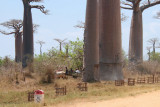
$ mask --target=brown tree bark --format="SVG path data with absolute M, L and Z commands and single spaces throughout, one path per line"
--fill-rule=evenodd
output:
M 130 35 L 129 50 L 129 61 L 132 62 L 136 63 L 138 62 L 142 62 L 143 60 L 143 34 L 142 19 L 142 12 L 139 8 L 139 4 L 133 11 L 133 13 L 130 31 Z
M 33 46 L 34 48 L 33 43 L 33 27 L 32 20 L 31 7 L 28 0 L 23 0 L 24 10 L 23 29 L 23 59 L 22 64 L 23 68 L 27 67 L 27 65 L 32 63 L 33 61 L 34 54 L 33 49 L 34 51 Z
M 1 33 L 5 35 L 9 35 L 14 34 L 15 40 L 15 62 L 21 62 L 22 61 L 21 57 L 22 59 L 22 30 L 21 30 L 23 26 L 22 20 L 13 19 L 11 20 L 0 24 L 1 25 L 9 29 L 10 29 L 14 30 L 12 31 L 7 30 L 7 31 L 0 30 L 0 34 Z
M 15 36 L 15 61 L 17 62 L 21 62 L 22 60 L 22 33 L 17 33 Z
M 99 46 L 100 46 L 99 49 L 99 70 L 100 80 L 118 80 L 123 79 L 122 70 L 122 58 L 121 60 L 122 55 L 121 50 L 122 52 L 121 39 L 121 23 L 120 4 L 120 0 L 100 0 L 100 26 L 99 33 L 100 31 Z
M 97 18 L 96 20 L 97 14 L 96 15 L 97 11 L 97 0 L 87 0 L 86 18 L 85 24 L 84 41 L 84 66 L 83 81 L 88 81 L 86 82 L 93 81 L 94 81 L 94 65 L 97 64 L 98 64 L 98 44 L 99 40 L 98 42 L 97 27 Z
M 126 9 L 133 10 L 132 20 L 131 24 L 130 35 L 129 52 L 129 61 L 131 65 L 133 63 L 134 65 L 139 63 L 143 61 L 143 29 L 142 18 L 142 14 L 144 10 L 156 5 L 160 4 L 160 0 L 146 0 L 145 3 L 141 4 L 141 7 L 140 4 L 141 2 L 145 2 L 141 0 L 124 0 L 127 2 L 122 1 L 121 3 L 126 6 L 130 6 L 129 7 L 125 7 L 121 6 L 121 8 Z

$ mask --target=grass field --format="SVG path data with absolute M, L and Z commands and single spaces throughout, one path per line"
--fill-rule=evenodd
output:
M 50 84 L 41 84 L 35 81 L 37 80 L 33 79 L 27 79 L 26 83 L 22 82 L 21 81 L 19 85 L 13 84 L 8 84 L 10 85 L 5 84 L 1 84 L 0 87 L 0 107 L 40 107 L 43 105 L 41 104 L 36 104 L 33 102 L 28 102 L 27 96 L 27 92 L 30 91 L 37 90 L 35 89 L 40 89 L 44 90 L 45 94 L 45 102 L 47 106 L 54 105 L 62 103 L 67 103 L 71 102 L 75 100 L 84 100 L 91 101 L 107 100 L 116 98 L 121 97 L 134 96 L 138 94 L 145 93 L 157 90 L 160 90 L 160 85 L 159 83 L 153 84 L 147 84 L 131 86 L 127 86 L 127 85 L 118 87 L 114 85 L 114 82 L 106 82 L 88 83 L 88 90 L 87 92 L 83 92 L 79 91 L 76 87 L 78 82 L 82 81 L 80 80 L 82 79 L 77 79 L 69 78 L 68 80 L 58 79 L 60 80 L 55 80 L 54 83 Z M 65 96 L 60 96 L 56 97 L 55 94 L 55 84 L 57 84 L 59 86 L 67 86 L 67 95 Z

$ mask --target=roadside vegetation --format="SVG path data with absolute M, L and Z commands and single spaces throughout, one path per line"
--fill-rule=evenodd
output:
M 75 41 L 69 41 L 68 43 L 61 45 L 63 46 L 62 50 L 55 48 L 50 49 L 48 52 L 35 56 L 34 63 L 34 72 L 31 72 L 30 67 L 22 70 L 21 63 L 17 63 L 9 57 L 0 58 L 0 107 L 37 107 L 43 105 L 38 105 L 33 102 L 28 102 L 27 92 L 35 90 L 40 89 L 44 90 L 45 94 L 45 103 L 48 107 L 48 105 L 56 105 L 62 103 L 66 103 L 71 102 L 76 100 L 81 101 L 85 100 L 89 101 L 106 100 L 122 97 L 133 96 L 138 94 L 150 92 L 151 91 L 160 90 L 159 83 L 151 84 L 143 84 L 141 85 L 137 84 L 134 86 L 127 86 L 127 79 L 130 78 L 147 77 L 154 74 L 154 75 L 159 76 L 157 73 L 160 71 L 159 56 L 157 52 L 155 54 L 152 52 L 149 60 L 139 64 L 135 65 L 129 65 L 127 56 L 123 50 L 123 72 L 124 76 L 125 86 L 121 86 L 119 87 L 115 86 L 114 81 L 100 82 L 94 82 L 88 83 L 88 92 L 82 92 L 77 89 L 77 83 L 82 82 L 82 77 L 74 78 L 72 76 L 68 76 L 68 79 L 60 79 L 56 78 L 55 73 L 58 69 L 59 70 L 65 71 L 65 67 L 71 68 L 74 70 L 77 68 L 82 71 L 83 63 L 83 41 L 78 39 Z M 67 86 L 67 96 L 60 96 L 56 97 L 55 92 L 55 87 L 60 87 Z

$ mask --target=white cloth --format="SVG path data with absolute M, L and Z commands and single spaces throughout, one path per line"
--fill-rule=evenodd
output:
M 82 73 L 78 70 L 74 71 L 77 73 Z

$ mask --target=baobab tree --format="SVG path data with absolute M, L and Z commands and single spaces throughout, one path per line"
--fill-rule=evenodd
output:
M 59 43 L 59 47 L 61 49 L 59 49 L 61 53 L 62 49 L 62 46 L 63 42 L 67 39 L 60 40 L 62 39 L 57 39 L 57 38 L 53 40 L 57 41 Z
M 123 79 L 122 68 L 122 52 L 121 33 L 121 23 L 120 4 L 120 0 L 100 0 L 99 3 L 100 4 L 99 9 L 100 10 L 99 13 L 100 14 L 99 21 L 99 70 L 100 80 L 119 80 Z
M 11 29 L 11 31 L 4 31 L 0 30 L 1 33 L 5 35 L 10 35 L 14 34 L 15 40 L 15 62 L 21 62 L 22 56 L 22 37 L 23 31 L 22 33 L 23 24 L 22 20 L 13 19 L 11 20 L 0 24 L 1 25 L 9 29 Z
M 69 55 L 69 44 L 71 43 L 67 42 L 64 42 L 63 44 L 65 48 L 66 53 L 66 57 L 70 56 Z
M 148 47 L 146 48 L 148 52 L 147 51 L 148 57 L 149 62 L 151 57 L 150 58 L 151 55 L 151 51 L 150 51 L 152 47 Z
M 31 9 L 35 8 L 40 10 L 42 13 L 47 14 L 48 12 L 48 10 L 44 10 L 45 7 L 42 5 L 31 5 L 31 2 L 39 2 L 43 0 L 22 0 L 24 8 L 23 27 L 23 57 L 22 61 L 23 59 L 22 64 L 23 68 L 27 67 L 27 64 L 32 64 L 34 55 L 33 42 L 33 31 L 32 16 Z
M 75 27 L 84 28 L 84 66 L 83 81 L 94 81 L 94 65 L 97 64 L 98 64 L 98 52 L 99 54 L 98 47 L 98 42 L 99 44 L 98 37 L 100 35 L 97 35 L 97 29 L 98 25 L 97 20 L 98 20 L 97 18 L 98 10 L 97 12 L 98 7 L 98 3 L 97 0 L 87 0 L 87 5 L 86 14 L 85 25 L 82 21 L 81 25 L 78 25 Z
M 151 46 L 152 45 L 153 50 L 153 54 L 155 54 L 156 42 L 157 44 L 159 40 L 157 39 L 159 38 L 152 38 L 148 40 L 148 42 Z
M 85 23 L 83 22 L 81 22 L 75 26 L 74 27 L 80 28 L 84 29 L 84 66 L 83 81 L 90 81 L 99 80 L 98 63 L 99 65 L 99 15 L 99 0 L 88 0 L 87 2 L 86 19 Z M 123 14 L 121 14 L 122 17 L 121 20 L 124 21 L 128 18 Z
M 143 11 L 149 8 L 158 4 L 160 4 L 160 0 L 121 0 L 121 8 L 131 10 L 133 11 L 132 20 L 130 30 L 130 34 L 129 51 L 129 61 L 132 62 L 136 63 L 138 62 L 142 62 L 143 60 L 143 32 L 142 15 Z
M 45 42 L 38 40 L 37 43 L 38 44 L 40 45 L 40 55 L 42 55 L 42 47 L 44 43 L 45 45 Z

